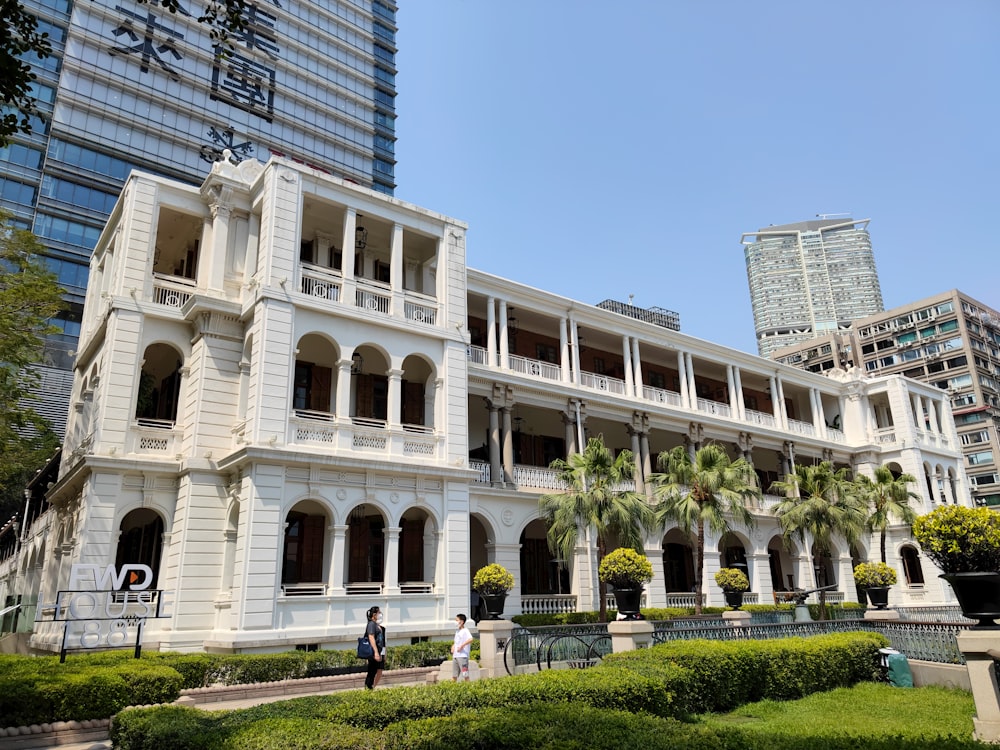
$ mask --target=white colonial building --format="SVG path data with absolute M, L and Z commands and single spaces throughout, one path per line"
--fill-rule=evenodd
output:
M 946 393 L 902 377 L 863 379 L 856 371 L 827 378 L 705 342 L 654 324 L 466 268 L 465 224 L 288 161 L 217 163 L 200 190 L 147 174 L 132 173 L 94 253 L 61 466 L 49 487 L 35 487 L 22 521 L 0 535 L 0 597 L 27 612 L 37 603 L 31 646 L 59 649 L 65 624 L 51 617 L 57 593 L 71 589 L 70 566 L 148 565 L 169 604 L 163 618 L 146 620 L 142 641 L 162 649 L 235 651 L 344 646 L 360 633 L 368 606 L 382 607 L 391 643 L 450 633 L 455 613 L 469 610 L 471 575 L 486 562 L 500 562 L 516 575 L 506 613 L 597 609 L 594 550 L 582 544 L 572 560 L 553 560 L 537 510 L 539 494 L 561 490 L 548 465 L 594 435 L 636 454 L 636 488 L 644 492 L 660 451 L 714 441 L 752 460 L 765 488 L 795 463 L 829 460 L 862 473 L 884 463 L 919 477 L 917 510 L 971 501 Z M 756 527 L 709 539 L 705 590 L 708 604 L 722 604 L 710 574 L 723 565 L 746 565 L 753 601 L 770 602 L 775 592 L 836 584 L 832 599 L 857 600 L 851 565 L 878 554 L 877 543 L 820 557 L 801 547 L 785 548 L 770 510 L 779 498 L 763 495 Z M 645 594 L 647 606 L 693 603 L 692 540 L 674 528 L 646 540 L 656 575 Z M 891 528 L 888 554 L 901 579 L 890 600 L 899 605 L 948 603 L 951 595 L 903 528 Z

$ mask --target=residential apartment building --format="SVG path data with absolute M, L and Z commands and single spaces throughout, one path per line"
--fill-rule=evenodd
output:
M 949 396 L 974 500 L 983 505 L 1000 506 L 1000 312 L 956 290 L 947 292 L 856 321 L 849 330 L 774 352 L 773 357 L 776 361 L 816 372 L 857 367 L 869 375 L 898 374 L 934 385 Z
M 233 50 L 222 57 L 206 26 L 196 21 L 202 6 L 194 4 L 173 15 L 157 4 L 123 0 L 24 0 L 52 42 L 53 56 L 33 64 L 38 112 L 29 135 L 20 135 L 0 151 L 0 204 L 46 243 L 46 261 L 66 290 L 68 308 L 56 321 L 63 333 L 49 339 L 37 408 L 62 435 L 91 252 L 130 170 L 135 168 L 200 185 L 206 169 L 227 148 L 236 160 L 281 155 L 391 195 L 394 187 L 396 9 L 393 0 L 335 0 L 323 3 L 264 2 L 247 5 L 246 28 L 232 35 Z M 192 256 L 178 258 L 177 276 L 193 278 Z
M 558 560 L 548 549 L 538 498 L 563 489 L 549 462 L 579 451 L 590 436 L 635 454 L 634 488 L 649 495 L 658 454 L 684 444 L 692 451 L 712 440 L 753 463 L 765 492 L 754 507 L 756 526 L 708 536 L 704 581 L 722 566 L 744 566 L 751 582 L 749 602 L 770 602 L 777 592 L 835 585 L 827 600 L 856 601 L 851 567 L 879 553 L 877 537 L 820 556 L 808 542 L 785 545 L 772 510 L 782 500 L 765 490 L 795 464 L 823 461 L 869 474 L 879 464 L 944 483 L 943 498 L 919 482 L 917 510 L 970 502 L 947 393 L 899 376 L 866 378 L 856 371 L 828 378 L 684 335 L 667 327 L 467 268 L 465 224 L 287 160 L 216 162 L 201 189 L 147 174 L 131 175 L 94 252 L 61 466 L 33 486 L 26 516 L 0 532 L 0 596 L 28 617 L 32 645 L 39 650 L 131 639 L 126 618 L 111 632 L 66 619 L 65 598 L 88 570 L 91 585 L 147 568 L 150 587 L 170 602 L 162 617 L 146 619 L 141 637 L 150 645 L 180 650 L 253 651 L 349 646 L 373 603 L 382 607 L 391 643 L 452 633 L 454 613 L 469 610 L 472 573 L 489 562 L 501 563 L 516 576 L 506 612 L 586 611 L 599 608 L 595 550 L 582 543 L 571 560 Z M 696 540 L 673 525 L 649 533 L 644 544 L 656 573 L 645 593 L 645 606 L 692 605 Z M 893 604 L 945 604 L 953 596 L 901 524 L 888 529 L 889 562 L 900 571 Z M 110 608 L 138 606 L 127 594 L 101 588 Z M 173 272 L 194 247 L 193 278 Z M 722 592 L 708 584 L 706 604 L 722 604 Z
M 846 328 L 852 321 L 883 311 L 883 301 L 868 229 L 869 219 L 820 218 L 813 220 L 777 226 L 770 226 L 742 236 L 758 349 L 761 356 L 768 357 L 777 349 Z

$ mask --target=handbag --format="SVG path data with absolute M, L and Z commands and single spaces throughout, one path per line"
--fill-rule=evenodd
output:
M 374 652 L 367 635 L 365 635 L 358 638 L 357 657 L 361 659 L 370 659 L 374 658 Z

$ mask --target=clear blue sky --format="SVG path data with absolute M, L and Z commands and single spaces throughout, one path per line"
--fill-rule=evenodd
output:
M 679 311 L 683 332 L 747 351 L 756 351 L 740 234 L 763 226 L 811 219 L 818 213 L 849 212 L 856 219 L 868 218 L 887 309 L 954 288 L 1000 309 L 1000 265 L 995 228 L 1000 190 L 1000 4 L 997 0 L 759 1 L 641 0 L 623 4 L 585 0 L 401 0 L 398 13 L 397 197 L 468 222 L 468 265 L 591 304 L 610 298 Z

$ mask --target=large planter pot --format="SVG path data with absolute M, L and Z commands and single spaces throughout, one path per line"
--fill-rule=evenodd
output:
M 504 605 L 507 593 L 495 595 L 481 595 L 487 615 L 486 619 L 493 620 L 500 620 L 504 610 Z
M 865 591 L 871 605 L 876 609 L 886 609 L 888 605 L 888 600 L 889 586 L 878 586 L 876 587 L 866 587 Z
M 977 627 L 995 627 L 994 618 L 1000 618 L 1000 572 L 971 572 L 963 573 L 947 574 L 940 576 L 952 586 L 964 615 L 969 618 L 979 620 Z
M 744 592 L 740 591 L 723 591 L 726 604 L 734 610 L 738 610 L 742 606 L 743 602 Z
M 639 619 L 641 595 L 643 590 L 641 586 L 633 589 L 621 589 L 615 588 L 613 591 L 619 615 L 624 616 L 624 619 L 633 620 Z

